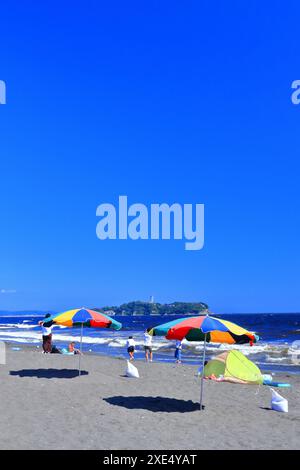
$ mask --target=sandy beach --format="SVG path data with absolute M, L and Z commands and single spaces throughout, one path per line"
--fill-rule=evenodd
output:
M 270 388 L 222 383 L 205 382 L 204 411 L 199 412 L 199 380 L 194 366 L 136 362 L 140 375 L 139 379 L 124 378 L 126 362 L 120 359 L 86 354 L 82 359 L 83 376 L 78 377 L 78 356 L 44 355 L 37 350 L 12 351 L 8 345 L 6 365 L 0 365 L 1 398 L 0 403 L 0 449 L 7 449 L 165 449 L 300 449 L 300 378 L 296 376 L 276 376 L 276 380 L 287 381 L 292 384 L 292 388 L 281 393 L 289 400 L 289 413 L 280 413 L 270 410 Z

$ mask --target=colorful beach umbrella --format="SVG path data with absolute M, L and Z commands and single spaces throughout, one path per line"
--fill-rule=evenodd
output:
M 102 328 L 110 328 L 115 330 L 119 330 L 123 327 L 121 323 L 106 315 L 97 311 L 91 309 L 85 308 L 79 308 L 66 311 L 52 316 L 48 318 L 45 323 L 60 325 L 70 327 L 80 327 L 81 329 L 80 345 L 79 366 L 79 376 L 81 372 L 81 359 L 82 347 L 83 327 Z
M 183 340 L 184 338 L 190 341 L 204 341 L 203 358 L 202 370 L 204 370 L 206 350 L 206 344 L 211 342 L 214 343 L 241 344 L 245 344 L 249 343 L 251 345 L 257 341 L 258 337 L 253 333 L 231 322 L 207 315 L 185 318 L 181 318 L 155 327 L 149 332 L 153 336 L 164 336 L 169 340 Z M 203 390 L 203 384 L 204 374 L 201 374 L 200 410 L 202 410 Z
M 203 341 L 215 343 L 240 344 L 251 343 L 249 344 L 256 342 L 256 336 L 252 333 L 237 325 L 229 321 L 207 315 L 176 319 L 172 321 L 155 327 L 151 331 L 152 336 L 164 336 L 170 340 L 181 340 L 185 338 L 189 341 Z

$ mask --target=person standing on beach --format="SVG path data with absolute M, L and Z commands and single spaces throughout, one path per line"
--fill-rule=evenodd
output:
M 49 313 L 45 316 L 44 320 L 40 321 L 39 324 L 41 326 L 42 330 L 43 350 L 44 353 L 51 353 L 52 351 L 52 329 L 53 325 L 53 321 L 47 322 L 47 318 L 52 317 Z
M 176 342 L 175 355 L 175 359 L 177 364 L 181 363 L 181 359 L 182 345 L 182 340 L 177 340 Z
M 127 347 L 127 351 L 129 355 L 130 360 L 131 362 L 134 358 L 135 344 L 135 342 L 132 336 L 130 336 L 127 341 L 126 345 Z
M 152 344 L 152 337 L 149 333 L 150 329 L 146 329 L 145 333 L 144 334 L 144 342 L 145 358 L 148 363 L 149 357 L 150 355 L 150 361 L 151 363 L 153 359 Z

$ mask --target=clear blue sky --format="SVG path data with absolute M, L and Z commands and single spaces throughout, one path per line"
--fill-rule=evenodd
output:
M 216 312 L 300 311 L 299 194 L 300 147 L 299 142 L 300 107 L 291 103 L 291 82 L 300 78 L 298 3 L 227 2 L 192 1 L 138 2 L 55 1 L 13 1 L 1 3 L 0 58 L 0 79 L 7 83 L 7 104 L 0 107 L 0 291 L 0 309 L 63 309 L 74 306 L 98 306 L 148 298 L 152 293 L 161 302 L 203 300 Z M 186 252 L 181 241 L 101 241 L 96 238 L 96 207 L 103 202 L 116 203 L 120 194 L 128 195 L 130 203 L 139 202 L 147 205 L 154 202 L 205 203 L 205 248 L 197 252 Z

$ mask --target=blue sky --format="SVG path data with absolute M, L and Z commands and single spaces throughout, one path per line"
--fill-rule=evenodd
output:
M 68 307 L 114 305 L 135 299 L 147 300 L 152 293 L 159 302 L 203 300 L 216 312 L 261 312 L 300 311 L 299 280 L 299 201 L 299 139 L 300 107 L 291 103 L 291 82 L 300 78 L 298 55 L 298 23 L 296 1 L 284 6 L 281 1 L 263 5 L 258 2 L 225 2 L 191 1 L 188 5 L 181 2 L 54 2 L 11 1 L 1 5 L 0 58 L 0 78 L 7 84 L 7 104 L 0 107 L 0 206 L 1 212 L 0 253 L 0 309 L 64 309 Z M 117 203 L 118 195 L 128 195 L 129 203 L 205 203 L 205 247 L 199 252 L 186 252 L 182 241 L 101 241 L 96 238 L 96 207 L 103 202 Z

